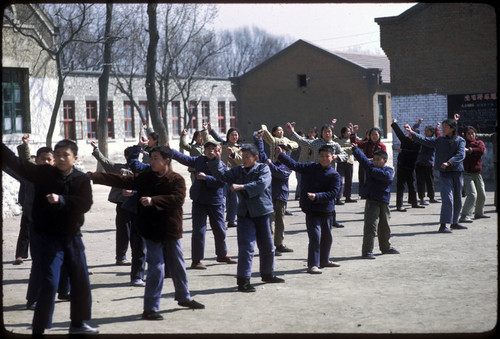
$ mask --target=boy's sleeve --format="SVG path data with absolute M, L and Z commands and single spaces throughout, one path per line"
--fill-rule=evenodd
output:
M 359 163 L 359 165 L 366 169 L 367 168 L 371 166 L 373 166 L 373 164 L 366 156 L 362 151 L 362 150 L 357 147 L 355 148 L 353 148 L 353 154 L 355 158 Z
M 37 170 L 37 165 L 26 160 L 18 158 L 3 142 L 1 152 L 3 165 L 7 166 L 15 173 L 19 176 L 24 178 L 29 181 L 33 181 Z
M 18 154 L 21 159 L 28 160 L 28 162 L 31 158 L 30 149 L 28 144 L 25 144 L 24 142 L 17 146 L 17 148 Z
M 173 154 L 172 153 L 172 158 L 182 164 L 189 167 L 194 167 L 195 161 L 197 157 L 194 157 L 188 156 L 174 149 L 171 149 Z
M 337 195 L 340 190 L 340 174 L 336 171 L 334 171 L 334 174 L 329 184 L 329 187 L 324 187 L 328 190 L 321 192 L 319 192 L 315 193 L 316 197 L 313 203 L 323 203 L 327 201 L 334 200 L 335 200 Z
M 180 175 L 176 175 L 172 180 L 172 184 L 168 186 L 170 186 L 171 190 L 168 194 L 153 196 L 151 197 L 155 208 L 160 211 L 166 210 L 168 209 L 179 208 L 183 205 L 186 193 L 186 187 L 184 178 Z
M 266 165 L 268 165 L 271 171 L 272 178 L 276 178 L 280 180 L 288 180 L 292 170 L 290 169 L 286 166 L 277 166 L 277 165 L 273 163 L 269 163 Z
M 221 181 L 229 183 L 233 183 L 237 178 L 236 179 L 235 173 L 236 167 L 234 167 L 228 170 L 224 164 L 221 160 L 217 158 L 218 159 L 214 159 L 207 161 L 207 165 L 209 168 L 213 176 L 217 179 Z
M 408 138 L 406 137 L 397 123 L 392 123 L 391 126 L 396 135 L 401 142 L 402 142 Z
M 268 158 L 267 155 L 264 150 L 263 140 L 259 139 L 255 139 L 255 144 L 258 150 L 259 154 L 258 153 L 259 158 L 259 162 L 264 163 L 266 163 Z
M 120 170 L 121 166 L 118 165 L 113 162 L 103 155 L 98 148 L 94 148 L 92 154 L 97 161 L 101 164 L 106 172 L 111 173 L 118 173 Z
M 137 190 L 136 184 L 135 183 L 135 179 L 136 175 L 126 175 L 126 176 L 116 173 L 91 172 L 90 177 L 94 184 L 99 184 L 114 187 L 122 188 L 126 189 Z
M 377 180 L 385 183 L 388 184 L 392 183 L 394 174 L 394 170 L 390 167 L 386 166 L 382 168 L 377 168 L 373 166 L 368 170 L 370 176 Z
M 72 213 L 83 214 L 89 211 L 93 203 L 92 188 L 91 189 L 90 179 L 85 175 L 81 175 L 78 179 L 71 191 L 67 194 L 60 195 L 60 201 L 56 208 L 62 210 L 71 211 Z
M 217 133 L 213 128 L 210 132 L 210 135 L 217 141 L 223 143 L 221 142 L 225 142 L 224 141 Z
M 293 159 L 282 152 L 282 153 L 279 154 L 278 159 L 278 160 L 289 168 L 297 172 L 302 173 L 304 168 L 304 163 L 300 163 L 294 160 Z
M 249 198 L 260 195 L 265 189 L 271 185 L 271 181 L 272 179 L 270 170 L 268 166 L 261 163 L 257 169 L 258 173 L 258 177 L 257 180 L 246 183 L 244 185 L 245 188 L 244 191 Z

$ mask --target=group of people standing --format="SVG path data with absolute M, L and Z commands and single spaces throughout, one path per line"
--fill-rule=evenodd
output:
M 285 243 L 285 213 L 290 191 L 288 182 L 292 171 L 296 171 L 297 185 L 295 196 L 304 215 L 308 238 L 307 273 L 321 274 L 323 268 L 341 266 L 329 259 L 332 243 L 332 227 L 344 227 L 336 219 L 335 205 L 358 202 L 352 196 L 354 159 L 359 162 L 359 195 L 365 200 L 363 238 L 361 249 L 362 258 L 374 259 L 374 241 L 377 236 L 381 254 L 400 254 L 390 243 L 389 205 L 395 170 L 387 165 L 388 155 L 386 147 L 381 141 L 381 131 L 375 127 L 367 131 L 364 139 L 357 136 L 358 126 L 350 123 L 340 129 L 341 137 L 334 136 L 334 119 L 318 131 L 311 127 L 306 135 L 295 130 L 295 123 L 289 121 L 283 126 L 274 126 L 270 132 L 265 124 L 255 132 L 253 143 L 241 143 L 239 129 L 231 128 L 223 140 L 207 123 L 187 142 L 187 130 L 182 133 L 179 148 L 188 151 L 188 155 L 164 145 L 158 145 L 158 134 L 150 130 L 139 143 L 124 150 L 125 162 L 120 164 L 111 161 L 102 155 L 96 143 L 92 141 L 93 155 L 106 171 L 83 173 L 75 168 L 78 148 L 74 142 L 65 139 L 41 154 L 48 153 L 48 162 L 37 152 L 36 164 L 16 156 L 3 144 L 2 155 L 6 168 L 31 184 L 32 210 L 24 210 L 29 220 L 33 262 L 32 272 L 36 269 L 43 278 L 38 282 L 34 305 L 33 334 L 40 334 L 51 325 L 54 302 L 62 268 L 66 269 L 71 291 L 71 333 L 98 333 L 83 321 L 90 319 L 91 301 L 89 280 L 80 228 L 84 222 L 84 215 L 92 205 L 91 183 L 112 186 L 108 200 L 116 204 L 116 265 L 128 264 L 125 255 L 129 241 L 132 249 L 131 285 L 145 287 L 142 318 L 146 320 L 161 320 L 160 299 L 165 276 L 171 277 L 175 290 L 175 298 L 180 306 L 198 309 L 205 307 L 191 298 L 180 240 L 183 233 L 183 207 L 187 186 L 183 177 L 171 169 L 172 158 L 189 169 L 191 182 L 189 193 L 192 203 L 191 269 L 208 269 L 203 262 L 208 218 L 214 237 L 217 262 L 224 264 L 236 264 L 237 289 L 241 292 L 255 292 L 250 280 L 255 244 L 259 246 L 260 274 L 264 283 L 285 283 L 284 279 L 274 274 L 274 257 L 292 251 Z M 397 180 L 396 211 L 405 212 L 403 205 L 404 186 L 408 186 L 408 201 L 413 208 L 425 208 L 425 186 L 431 203 L 440 202 L 435 198 L 433 174 L 434 163 L 439 171 L 442 203 L 439 232 L 450 233 L 452 229 L 466 229 L 458 222 L 470 222 L 473 211 L 475 219 L 489 217 L 484 214 L 484 185 L 481 175 L 481 158 L 485 151 L 484 143 L 476 138 L 477 134 L 473 127 L 466 127 L 465 139 L 458 135 L 456 119 L 448 119 L 442 122 L 443 136 L 438 135 L 439 128 L 425 127 L 425 135 L 418 134 L 421 118 L 413 128 L 405 124 L 406 136 L 394 120 L 392 127 L 401 142 L 396 171 Z M 230 258 L 226 244 L 227 227 L 236 227 L 238 248 L 237 260 Z M 466 200 L 462 208 L 462 179 L 466 181 L 465 188 Z M 417 192 L 414 187 L 414 171 L 417 179 Z M 298 158 L 291 157 L 292 152 L 300 152 Z M 144 279 L 146 262 L 149 271 Z M 284 136 L 285 129 L 290 138 Z

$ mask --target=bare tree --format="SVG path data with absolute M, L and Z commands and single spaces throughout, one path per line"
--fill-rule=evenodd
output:
M 69 73 L 69 69 L 63 64 L 62 56 L 65 49 L 72 44 L 76 42 L 81 42 L 90 43 L 96 41 L 89 41 L 79 35 L 85 26 L 89 25 L 88 14 L 93 5 L 91 4 L 74 4 L 69 5 L 65 4 L 45 5 L 59 29 L 59 33 L 56 37 L 54 45 L 46 45 L 43 39 L 31 30 L 30 22 L 35 12 L 44 10 L 37 4 L 19 5 L 15 6 L 26 6 L 31 8 L 31 10 L 15 11 L 19 14 L 15 19 L 4 15 L 4 19 L 19 33 L 32 40 L 56 62 L 56 69 L 58 80 L 58 85 L 54 105 L 52 111 L 49 127 L 46 138 L 46 145 L 51 148 L 53 135 L 55 128 L 57 117 L 64 92 L 64 83 L 66 78 Z
M 245 73 L 279 52 L 291 43 L 288 38 L 271 35 L 264 30 L 254 26 L 252 27 L 243 27 L 233 31 L 225 30 L 220 33 L 221 39 L 231 41 L 231 46 L 225 50 L 210 64 L 210 72 L 215 75 L 227 77 L 237 76 Z
M 112 58 L 112 49 L 113 39 L 111 36 L 111 30 L 113 11 L 113 3 L 106 3 L 106 19 L 104 37 L 103 65 L 102 72 L 98 80 L 99 88 L 99 110 L 98 123 L 97 136 L 99 144 L 99 148 L 104 155 L 108 156 L 108 147 L 107 143 L 108 131 L 108 118 L 109 114 L 108 109 L 108 92 Z

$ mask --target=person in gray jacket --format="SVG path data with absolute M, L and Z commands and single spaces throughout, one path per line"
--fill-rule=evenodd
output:
M 260 270 L 262 281 L 269 283 L 283 283 L 284 279 L 274 276 L 274 248 L 269 221 L 269 216 L 273 211 L 271 191 L 271 173 L 267 164 L 258 163 L 258 151 L 254 144 L 246 144 L 241 147 L 242 155 L 242 164 L 229 169 L 225 169 L 220 159 L 222 148 L 218 147 L 216 153 L 216 158 L 207 162 L 211 172 L 218 179 L 227 182 L 230 186 L 231 191 L 237 192 L 239 199 L 239 203 L 237 211 L 237 229 L 238 251 L 237 279 L 238 291 L 245 292 L 254 292 L 255 288 L 250 283 L 251 271 L 254 253 L 255 241 L 259 248 Z

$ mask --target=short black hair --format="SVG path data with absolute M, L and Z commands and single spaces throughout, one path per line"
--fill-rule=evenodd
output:
M 171 159 L 172 157 L 173 152 L 172 151 L 169 147 L 161 145 L 162 146 L 157 146 L 153 147 L 149 153 L 150 153 L 150 155 L 154 152 L 159 152 L 163 159 Z
M 38 158 L 42 153 L 49 153 L 53 154 L 54 153 L 52 149 L 49 147 L 42 147 L 38 149 L 36 153 L 36 157 Z
M 319 148 L 318 153 L 319 154 L 321 152 L 328 152 L 332 154 L 333 156 L 334 152 L 334 148 L 332 146 L 328 145 L 323 145 Z
M 73 141 L 68 139 L 64 139 L 60 141 L 54 146 L 54 151 L 55 151 L 59 148 L 70 148 L 74 155 L 77 156 L 78 152 L 78 148 L 77 144 Z
M 252 155 L 257 156 L 259 153 L 257 147 L 253 144 L 244 144 L 241 146 L 241 150 L 242 152 L 247 151 L 251 153 Z
M 159 137 L 159 134 L 156 132 L 151 132 L 147 134 L 149 135 L 147 136 L 150 136 L 154 141 L 158 141 Z
M 130 146 L 126 148 L 125 147 L 124 154 L 125 158 L 127 158 L 128 159 L 131 153 L 134 151 L 135 147 L 136 146 Z
M 382 150 L 377 150 L 373 153 L 374 157 L 376 155 L 381 157 L 382 158 L 386 160 L 388 159 L 388 155 L 386 151 Z

